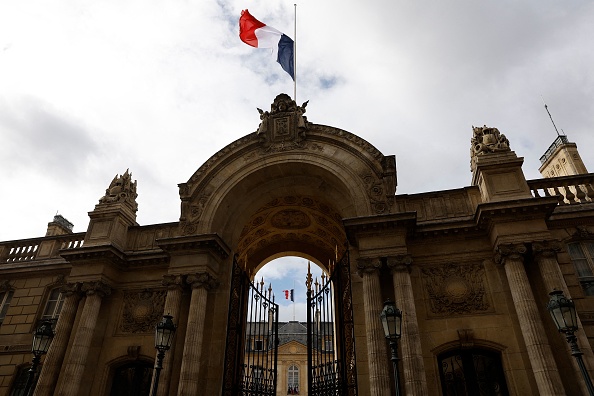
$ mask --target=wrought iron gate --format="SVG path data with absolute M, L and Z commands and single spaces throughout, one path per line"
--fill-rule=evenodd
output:
M 231 284 L 223 385 L 223 396 L 275 396 L 277 381 L 278 305 L 274 301 L 271 285 L 267 290 L 263 281 L 255 284 L 251 282 L 248 275 L 239 265 L 235 256 Z
M 322 280 L 313 282 L 311 274 L 308 267 L 307 283 L 307 318 L 308 378 L 308 394 L 318 396 L 357 396 L 357 387 L 352 297 L 348 249 L 343 257 L 330 271 L 330 277 L 322 276 Z

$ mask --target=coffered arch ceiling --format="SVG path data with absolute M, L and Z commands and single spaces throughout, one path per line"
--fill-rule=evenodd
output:
M 241 262 L 248 262 L 251 268 L 280 255 L 295 252 L 325 266 L 331 261 L 335 261 L 336 255 L 341 256 L 345 251 L 346 236 L 342 224 L 342 216 L 329 204 L 311 196 L 301 196 L 291 195 L 272 199 L 253 214 L 242 229 L 236 251 L 240 258 Z

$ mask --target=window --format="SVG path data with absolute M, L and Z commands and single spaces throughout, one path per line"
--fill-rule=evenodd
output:
M 253 350 L 256 351 L 262 351 L 263 349 L 263 340 L 259 339 L 254 339 Z
M 30 365 L 26 365 L 19 367 L 9 396 L 25 396 L 25 390 L 29 375 Z M 40 371 L 41 370 L 37 370 L 32 385 L 30 393 L 35 389 L 36 384 Z
M 438 356 L 443 396 L 464 396 L 481 395 L 504 396 L 509 395 L 499 353 L 491 351 L 478 349 L 466 349 L 462 350 L 456 350 L 447 352 Z
M 299 368 L 295 365 L 291 365 L 288 369 L 288 382 L 287 380 L 288 385 L 287 394 L 290 395 L 299 395 Z
M 323 341 L 322 348 L 323 351 L 325 351 L 329 352 L 333 351 L 333 341 L 332 337 L 326 337 L 321 341 Z
M 4 291 L 0 292 L 0 323 L 1 325 L 5 317 L 9 307 L 14 293 L 14 291 L 10 290 L 6 291 Z
M 594 275 L 592 271 L 594 267 L 594 242 L 586 241 L 582 242 L 569 243 L 567 246 L 570 256 L 576 271 L 577 276 L 586 295 L 590 296 L 594 296 Z
M 62 308 L 64 300 L 61 292 L 59 287 L 52 289 L 48 297 L 43 314 L 40 320 L 48 320 L 53 321 L 57 320 Z

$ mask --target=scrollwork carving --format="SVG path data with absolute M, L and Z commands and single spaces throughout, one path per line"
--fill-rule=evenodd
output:
M 426 292 L 429 298 L 429 308 L 431 313 L 439 316 L 457 314 L 469 314 L 484 313 L 490 311 L 491 307 L 487 297 L 487 293 L 485 285 L 485 271 L 482 264 L 455 264 L 451 263 L 445 265 L 421 268 Z
M 170 289 L 183 288 L 184 284 L 185 284 L 183 275 L 174 275 L 168 274 L 163 276 L 162 285 Z
M 106 296 L 111 294 L 112 288 L 107 284 L 101 281 L 92 281 L 90 282 L 83 282 L 81 286 L 81 292 L 88 296 L 93 295 L 97 295 L 102 298 Z
M 375 272 L 378 272 L 381 267 L 382 263 L 380 258 L 358 258 L 357 261 L 357 271 L 358 275 L 362 277 L 366 274 L 371 274 Z
M 217 288 L 219 285 L 219 281 L 215 277 L 210 274 L 206 272 L 198 273 L 188 275 L 186 279 L 186 283 L 190 285 L 194 289 L 199 288 L 203 288 L 207 290 L 211 290 Z
M 560 242 L 553 240 L 549 241 L 533 242 L 532 245 L 532 250 L 536 257 L 542 256 L 547 257 L 556 257 L 557 252 L 562 251 L 562 246 Z
M 79 293 L 81 289 L 81 284 L 77 282 L 73 283 L 68 283 L 63 285 L 60 289 L 60 293 L 64 295 L 64 297 L 68 297 L 74 295 L 79 295 Z
M 472 127 L 473 131 L 473 136 L 471 140 L 471 157 L 488 153 L 511 151 L 508 140 L 503 133 L 502 135 L 497 128 L 487 127 L 486 125 L 482 127 Z
M 499 264 L 504 264 L 506 259 L 524 260 L 524 255 L 527 251 L 526 245 L 522 243 L 507 243 L 498 245 L 495 251 L 494 261 Z
M 124 291 L 124 304 L 122 321 L 120 327 L 121 331 L 127 333 L 145 333 L 152 332 L 156 323 L 160 320 L 163 314 L 166 292 L 163 290 L 149 290 L 145 289 L 140 291 Z
M 136 211 L 138 207 L 136 200 L 137 196 L 136 188 L 137 186 L 137 182 L 132 180 L 132 175 L 127 169 L 126 172 L 120 176 L 116 175 L 110 184 L 104 196 L 99 200 L 99 204 L 119 203 L 120 202 L 129 204 L 132 209 Z
M 412 256 L 407 254 L 408 255 L 391 256 L 387 258 L 387 266 L 393 271 L 403 271 L 410 272 L 412 263 Z

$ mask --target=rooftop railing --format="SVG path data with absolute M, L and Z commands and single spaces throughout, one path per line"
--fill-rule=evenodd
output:
M 0 242 L 0 264 L 5 263 L 12 263 L 32 261 L 38 259 L 58 258 L 60 249 L 71 249 L 83 246 L 85 233 L 79 233 L 77 234 L 71 234 L 56 236 L 22 240 L 5 242 Z M 47 247 L 42 249 L 42 245 Z
M 553 196 L 558 197 L 560 205 L 571 205 L 589 203 L 594 202 L 594 173 L 589 174 L 529 180 L 528 185 L 534 197 Z
M 555 140 L 549 147 L 547 150 L 540 158 L 541 165 L 545 163 L 552 155 L 558 146 L 569 143 L 569 142 L 566 135 L 559 135 Z

